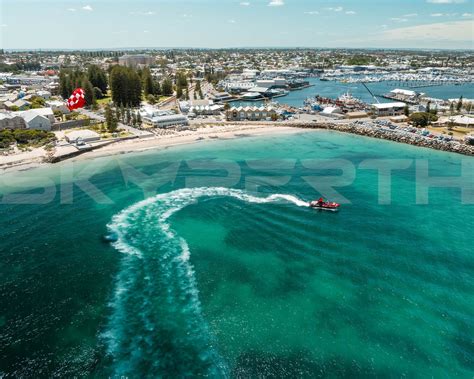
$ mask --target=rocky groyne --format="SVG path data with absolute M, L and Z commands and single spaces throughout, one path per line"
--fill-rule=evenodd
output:
M 438 140 L 440 139 L 426 137 L 418 134 L 405 131 L 395 130 L 373 126 L 369 126 L 354 124 L 347 124 L 326 122 L 324 123 L 306 122 L 308 123 L 298 123 L 286 124 L 285 126 L 292 126 L 301 128 L 316 129 L 324 129 L 355 134 L 375 138 L 388 140 L 396 142 L 402 143 L 439 150 L 467 155 L 474 156 L 474 146 L 456 140 L 448 141 Z

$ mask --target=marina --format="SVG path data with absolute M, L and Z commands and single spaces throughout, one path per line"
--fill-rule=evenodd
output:
M 278 103 L 295 107 L 302 107 L 306 99 L 317 95 L 328 98 L 335 99 L 347 93 L 360 100 L 367 103 L 372 103 L 375 101 L 373 97 L 361 83 L 343 83 L 336 81 L 325 81 L 318 78 L 307 78 L 311 86 L 298 91 L 293 91 L 275 101 Z M 447 100 L 448 99 L 458 99 L 461 95 L 465 98 L 470 98 L 474 97 L 474 82 L 467 82 L 459 85 L 447 83 L 440 85 L 428 87 L 425 92 L 429 97 Z M 375 82 L 366 84 L 371 91 L 377 96 L 379 101 L 384 102 L 388 102 L 393 100 L 383 98 L 382 96 L 399 87 L 400 82 L 392 81 L 385 82 Z M 237 101 L 238 105 L 250 105 L 243 101 Z

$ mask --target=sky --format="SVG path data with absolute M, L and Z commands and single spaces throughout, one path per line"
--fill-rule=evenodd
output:
M 474 49 L 474 0 L 225 0 L 140 0 L 134 1 L 112 0 L 0 0 L 0 47 L 6 49 L 92 49 L 158 47 L 230 48 L 235 47 L 321 47 L 463 49 Z

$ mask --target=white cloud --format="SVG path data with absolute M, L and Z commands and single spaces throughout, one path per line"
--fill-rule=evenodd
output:
M 229 21 L 228 19 L 228 23 L 235 24 L 236 22 L 236 20 L 232 19 L 230 19 Z
M 133 11 L 129 13 L 132 15 L 138 15 L 147 16 L 151 16 L 156 14 L 156 12 L 152 11 Z
M 6 24 L 1 24 L 0 27 L 5 28 L 9 25 Z
M 462 14 L 462 17 L 473 17 L 473 14 L 471 13 L 466 13 Z
M 409 13 L 411 14 L 406 14 L 402 16 L 404 17 L 417 17 L 418 15 L 418 13 Z
M 83 6 L 82 9 L 86 11 L 93 11 L 93 8 L 89 5 L 85 5 L 87 6 Z
M 386 40 L 415 41 L 423 41 L 424 43 L 433 42 L 465 42 L 471 40 L 472 31 L 474 27 L 474 20 L 466 20 L 464 21 L 455 21 L 422 25 L 399 28 L 384 31 L 381 35 L 381 39 Z
M 354 11 L 346 11 L 345 14 L 350 15 L 354 15 L 357 13 Z
M 319 12 L 317 11 L 307 11 L 305 12 L 304 13 L 304 14 L 311 15 L 319 15 Z
M 73 12 L 77 11 L 76 10 L 75 8 L 69 8 L 68 11 Z
M 339 7 L 331 7 L 323 8 L 328 11 L 339 12 L 343 11 L 344 8 L 341 6 L 337 6 Z
M 241 2 L 240 5 L 243 6 L 250 6 L 250 2 Z
M 435 13 L 431 14 L 431 17 L 453 17 L 459 15 L 456 13 Z
M 408 19 L 406 18 L 400 18 L 397 17 L 389 19 L 396 22 L 408 22 Z
M 275 7 L 279 6 L 283 6 L 285 4 L 283 0 L 271 0 L 268 4 L 268 6 Z
M 464 3 L 467 1 L 465 0 L 427 0 L 428 3 L 439 4 L 457 4 Z
M 150 32 L 148 30 L 144 30 L 143 33 L 145 33 L 145 34 Z

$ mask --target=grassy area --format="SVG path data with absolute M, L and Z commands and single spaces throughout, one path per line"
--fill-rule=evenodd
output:
M 107 96 L 101 99 L 98 99 L 97 102 L 98 106 L 103 106 L 107 104 L 111 101 L 112 101 L 112 100 L 111 96 Z
M 33 130 L 26 130 L 22 129 L 14 130 L 7 129 L 0 132 L 0 148 L 6 149 L 16 143 L 19 148 L 40 147 L 51 143 L 55 141 L 56 137 L 54 133 L 49 132 L 45 131 Z
M 92 130 L 100 134 L 101 138 L 104 139 L 112 138 L 115 136 L 112 134 L 118 134 L 119 137 L 127 137 L 132 135 L 132 134 L 124 130 L 120 130 L 115 133 L 110 133 L 107 128 L 105 123 L 101 123 L 93 125 L 92 125 L 86 128 Z
M 461 138 L 468 134 L 473 130 L 470 128 L 455 126 L 451 128 L 445 127 L 438 127 L 428 126 L 427 129 L 435 133 L 440 133 L 449 135 L 453 135 L 454 137 Z

